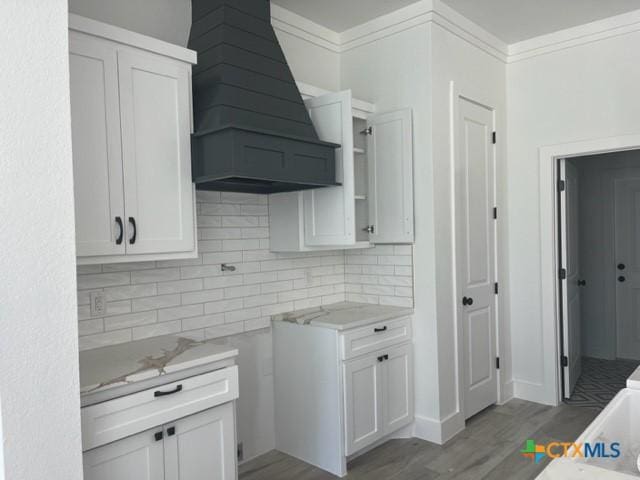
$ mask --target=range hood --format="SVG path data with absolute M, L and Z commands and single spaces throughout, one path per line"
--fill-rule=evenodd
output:
M 193 93 L 195 132 L 192 136 L 192 170 L 197 189 L 261 193 L 271 193 L 300 190 L 336 185 L 335 149 L 340 146 L 319 139 L 271 25 L 270 0 L 192 0 L 193 20 L 188 47 L 198 52 L 198 62 L 193 71 Z

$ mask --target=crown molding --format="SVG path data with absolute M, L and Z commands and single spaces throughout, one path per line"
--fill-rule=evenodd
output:
M 292 35 L 339 54 L 415 27 L 430 23 L 435 24 L 464 40 L 497 59 L 506 63 L 513 63 L 538 56 L 610 38 L 640 31 L 640 10 L 638 10 L 526 40 L 509 45 L 466 18 L 439 0 L 420 0 L 415 3 L 347 30 L 341 33 L 336 32 L 276 5 L 272 5 L 272 21 L 274 28 Z
M 508 62 L 512 63 L 538 56 L 590 43 L 597 41 L 630 33 L 640 30 L 640 9 L 627 13 L 563 30 L 549 34 L 540 36 L 510 45 L 509 49 Z
M 341 53 L 341 43 L 340 34 L 277 5 L 271 4 L 271 18 L 274 29 L 284 32 L 336 53 Z

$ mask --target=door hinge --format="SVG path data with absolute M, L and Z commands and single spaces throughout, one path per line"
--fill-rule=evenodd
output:
M 562 268 L 561 268 L 559 272 L 559 277 L 561 280 L 565 280 L 567 276 L 567 272 L 566 269 Z
M 499 292 L 499 286 L 498 282 L 495 282 L 494 285 L 494 292 L 497 296 Z
M 497 134 L 494 130 L 492 133 L 492 143 L 495 144 L 497 143 Z
M 561 358 L 561 363 L 562 367 L 568 367 L 568 357 L 563 355 Z
M 238 461 L 242 461 L 244 457 L 243 450 L 243 442 L 239 442 L 237 445 L 237 459 Z
M 561 192 L 565 191 L 566 185 L 565 181 L 563 180 L 559 180 L 558 183 L 558 191 Z
M 497 207 L 494 207 L 493 210 L 493 218 L 496 219 L 498 218 Z
M 500 357 L 496 357 L 496 369 L 500 369 Z

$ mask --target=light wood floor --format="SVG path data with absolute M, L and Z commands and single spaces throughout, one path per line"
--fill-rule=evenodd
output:
M 534 479 L 546 465 L 549 459 L 537 465 L 518 454 L 529 437 L 538 443 L 575 440 L 578 436 L 601 410 L 565 405 L 553 408 L 519 400 L 513 400 L 504 405 L 492 407 L 469 420 L 465 430 L 442 447 L 417 439 L 393 440 L 349 462 L 347 480 L 432 480 L 459 479 L 479 480 Z M 279 452 L 274 451 L 244 464 L 240 467 L 240 480 L 327 480 L 337 478 L 325 472 Z

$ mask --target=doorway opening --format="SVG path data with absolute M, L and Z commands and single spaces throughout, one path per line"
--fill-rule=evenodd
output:
M 640 150 L 626 150 L 557 160 L 557 200 L 559 280 L 558 285 L 561 389 L 564 401 L 573 405 L 603 408 L 625 384 L 627 378 L 640 364 Z

